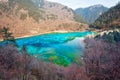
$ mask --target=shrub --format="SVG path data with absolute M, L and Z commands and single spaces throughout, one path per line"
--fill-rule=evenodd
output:
M 84 59 L 86 72 L 87 76 L 91 79 L 89 80 L 118 80 L 120 79 L 119 75 L 120 77 L 120 61 L 119 63 L 120 57 L 120 48 L 119 50 L 120 43 L 117 43 L 113 44 L 107 43 L 102 40 L 99 40 L 97 41 L 93 39 L 87 39 L 86 42 L 87 42 L 85 54 Z

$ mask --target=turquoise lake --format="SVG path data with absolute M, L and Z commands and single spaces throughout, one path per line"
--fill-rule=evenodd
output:
M 66 66 L 70 65 L 72 63 L 78 63 L 78 60 L 82 57 L 84 49 L 84 45 L 83 38 L 87 36 L 88 35 L 94 34 L 93 33 L 89 31 L 85 31 L 83 32 L 76 32 L 60 33 L 52 33 L 39 35 L 25 38 L 22 38 L 16 39 L 16 42 L 18 46 L 18 48 L 20 51 L 22 47 L 25 46 L 27 51 L 30 55 L 32 55 L 36 57 L 40 60 L 43 60 L 47 62 L 51 62 L 55 64 Z

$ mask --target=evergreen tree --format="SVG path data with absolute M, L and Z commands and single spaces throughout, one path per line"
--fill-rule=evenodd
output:
M 13 37 L 11 32 L 9 32 L 9 28 L 5 27 L 4 27 L 0 30 L 0 34 L 1 34 L 4 42 L 5 40 L 8 44 L 9 42 L 12 43 L 10 42 L 15 43 L 14 35 Z

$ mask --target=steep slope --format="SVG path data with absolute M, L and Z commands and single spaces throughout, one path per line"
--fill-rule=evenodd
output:
M 102 5 L 93 5 L 95 6 L 91 6 L 86 8 L 79 8 L 75 10 L 76 13 L 83 16 L 84 19 L 90 24 L 92 24 L 100 15 L 108 10 L 108 8 L 107 8 Z
M 80 22 L 84 22 L 80 16 L 81 19 L 77 19 L 77 22 L 76 19 L 76 15 L 73 11 L 73 10 L 63 5 L 56 3 L 49 2 L 44 0 L 7 0 L 3 1 L 4 0 L 0 1 L 0 27 L 7 26 L 9 26 L 11 31 L 14 33 L 14 36 L 20 36 L 33 35 L 47 32 L 59 30 L 70 31 L 76 31 L 86 29 L 83 27 L 88 27 L 86 26 L 88 25 L 79 23 Z
M 97 19 L 93 25 L 95 26 L 95 28 L 109 29 L 112 28 L 120 28 L 120 3 L 115 6 L 111 8 Z

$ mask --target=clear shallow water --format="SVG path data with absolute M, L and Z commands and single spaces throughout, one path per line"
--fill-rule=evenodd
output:
M 21 49 L 23 45 L 27 47 L 26 48 L 29 54 L 34 55 L 34 56 L 39 58 L 40 60 L 42 59 L 47 62 L 52 62 L 59 65 L 67 66 L 72 63 L 74 62 L 77 63 L 79 58 L 81 57 L 84 50 L 84 45 L 83 40 L 82 38 L 86 37 L 88 35 L 92 34 L 92 32 L 86 31 L 82 32 L 77 32 L 61 33 L 54 33 L 46 34 L 35 36 L 24 38 L 16 39 L 16 43 L 17 43 L 19 49 Z

